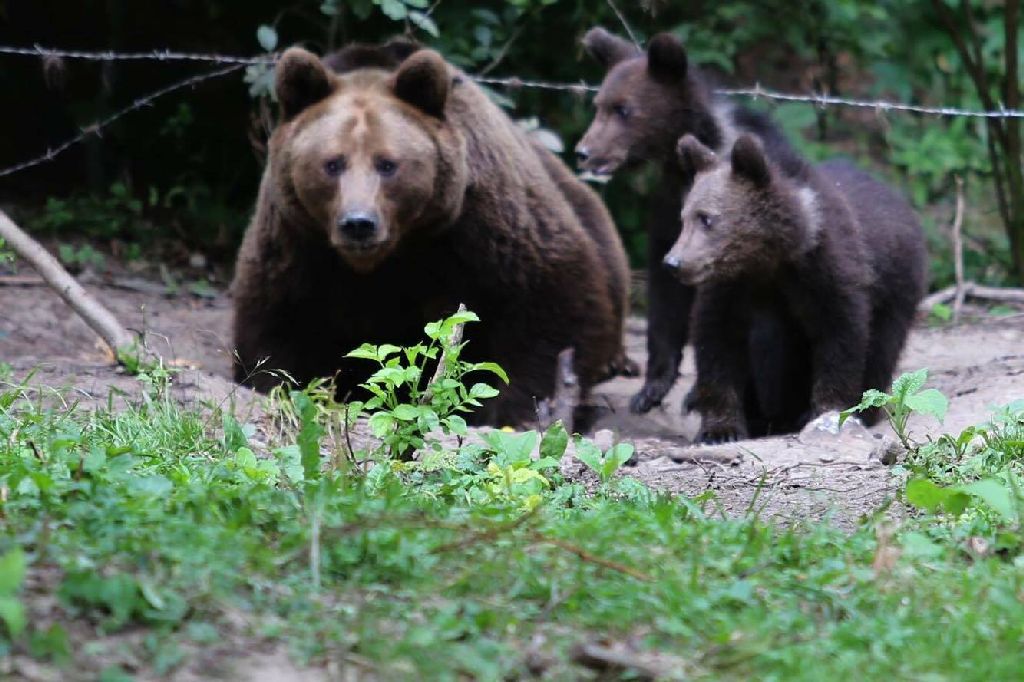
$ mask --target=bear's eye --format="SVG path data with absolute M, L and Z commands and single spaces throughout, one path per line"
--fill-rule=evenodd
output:
M 331 159 L 325 162 L 324 167 L 326 174 L 332 177 L 335 177 L 341 174 L 345 168 L 345 162 L 343 157 L 339 157 L 334 159 Z
M 376 161 L 376 169 L 379 174 L 384 177 L 389 177 L 395 174 L 397 170 L 397 162 L 385 158 L 381 158 Z
M 624 104 L 617 104 L 612 107 L 612 110 L 615 115 L 623 120 L 628 119 L 631 114 L 630 108 Z
M 714 223 L 714 217 L 707 213 L 703 212 L 699 212 L 697 215 L 698 220 L 703 228 L 709 230 L 713 227 Z

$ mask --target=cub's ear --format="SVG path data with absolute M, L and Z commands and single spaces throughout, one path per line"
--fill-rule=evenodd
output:
M 744 134 L 737 139 L 731 153 L 732 172 L 751 181 L 760 188 L 766 186 L 771 182 L 771 174 L 767 159 L 760 142 L 753 136 L 749 134 Z
M 647 50 L 647 64 L 648 72 L 652 78 L 658 81 L 668 83 L 680 81 L 686 77 L 688 66 L 688 58 L 684 47 L 676 37 L 668 33 L 659 33 L 650 39 Z
M 717 156 L 713 151 L 704 145 L 692 134 L 687 134 L 680 138 L 677 144 L 677 152 L 684 174 L 691 176 L 709 169 L 717 163 Z
M 280 105 L 283 119 L 288 120 L 294 117 L 310 106 L 326 98 L 331 92 L 333 88 L 332 78 L 327 69 L 318 57 L 304 49 L 293 47 L 284 52 L 275 68 L 275 92 Z
M 437 52 L 424 49 L 415 52 L 401 63 L 393 78 L 393 91 L 398 98 L 434 117 L 443 118 L 445 106 L 451 85 L 451 78 L 447 65 Z
M 583 38 L 582 43 L 587 53 L 601 64 L 606 70 L 610 69 L 618 63 L 625 60 L 639 55 L 639 49 L 630 42 L 612 34 L 600 27 L 596 27 L 589 30 Z

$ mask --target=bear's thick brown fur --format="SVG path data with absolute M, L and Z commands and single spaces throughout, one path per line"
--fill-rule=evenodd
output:
M 806 167 L 798 177 L 788 176 L 769 160 L 759 142 L 749 134 L 738 137 L 728 160 L 721 160 L 691 135 L 680 139 L 679 152 L 685 174 L 694 177 L 682 210 L 682 233 L 664 261 L 685 284 L 698 286 L 692 321 L 698 380 L 687 402 L 702 413 L 700 442 L 715 442 L 796 430 L 813 417 L 856 405 L 865 389 L 887 389 L 925 287 L 927 261 L 923 232 L 911 207 L 891 189 L 846 162 L 836 161 Z
M 660 263 L 680 233 L 679 217 L 684 179 L 679 173 L 675 153 L 676 141 L 687 132 L 718 153 L 726 152 L 740 133 L 753 133 L 761 139 L 769 156 L 787 173 L 799 173 L 803 163 L 771 120 L 765 116 L 714 97 L 710 86 L 700 69 L 690 64 L 684 47 L 675 36 L 663 33 L 653 36 L 644 52 L 627 40 L 595 27 L 583 39 L 584 48 L 608 71 L 595 98 L 596 117 L 576 148 L 581 170 L 606 178 L 621 170 L 629 170 L 649 161 L 661 169 L 659 188 L 651 199 L 648 232 L 648 359 L 644 385 L 629 404 L 633 411 L 644 413 L 660 403 L 677 378 L 682 351 L 689 337 L 689 312 L 693 299 L 693 288 L 680 283 Z
M 622 362 L 622 328 L 627 309 L 628 270 L 626 258 L 612 221 L 596 194 L 575 179 L 553 155 L 539 147 L 472 82 L 434 52 L 401 41 L 380 47 L 356 46 L 322 61 L 304 49 L 287 50 L 277 66 L 276 89 L 283 119 L 271 136 L 267 163 L 254 216 L 239 253 L 233 287 L 235 306 L 236 379 L 265 391 L 283 380 L 270 370 L 283 370 L 301 384 L 317 377 L 334 375 L 342 398 L 371 372 L 370 362 L 342 357 L 363 342 L 409 344 L 422 340 L 424 324 L 454 311 L 461 301 L 483 321 L 466 327 L 468 359 L 496 361 L 506 369 L 512 383 L 475 418 L 491 424 L 520 423 L 534 416 L 535 400 L 551 395 L 559 350 L 575 347 L 577 372 L 585 390 Z

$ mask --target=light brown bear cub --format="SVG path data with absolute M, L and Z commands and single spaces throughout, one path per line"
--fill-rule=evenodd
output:
M 687 404 L 702 414 L 699 442 L 717 442 L 796 430 L 813 417 L 855 405 L 866 388 L 887 389 L 925 287 L 926 255 L 921 226 L 909 205 L 888 187 L 844 161 L 807 166 L 801 174 L 785 174 L 768 159 L 760 143 L 750 135 L 739 136 L 728 159 L 722 160 L 689 134 L 677 146 L 684 172 L 694 178 L 682 210 L 682 234 L 663 260 L 683 282 L 698 286 L 692 322 L 698 378 Z
M 284 370 L 302 384 L 316 377 L 334 376 L 342 398 L 370 374 L 370 363 L 343 357 L 362 343 L 416 344 L 422 337 L 424 324 L 454 311 L 461 301 L 483 320 L 467 328 L 467 360 L 495 360 L 507 370 L 512 384 L 474 417 L 491 424 L 515 424 L 533 417 L 535 400 L 552 394 L 559 350 L 575 347 L 577 370 L 584 389 L 608 375 L 609 367 L 620 361 L 628 279 L 627 261 L 614 227 L 600 200 L 495 106 L 478 87 L 436 53 L 413 46 L 357 46 L 332 57 L 329 66 L 304 49 L 288 49 L 277 65 L 276 89 L 283 120 L 270 137 L 269 157 L 254 215 L 239 254 L 233 288 L 235 307 L 236 378 L 264 391 L 283 380 L 267 370 Z

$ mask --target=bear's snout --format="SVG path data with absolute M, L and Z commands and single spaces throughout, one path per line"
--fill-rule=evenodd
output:
M 376 235 L 380 222 L 379 218 L 375 213 L 364 211 L 356 211 L 343 214 L 337 221 L 337 226 L 343 237 L 353 242 L 364 242 L 371 241 Z
M 663 259 L 663 264 L 670 269 L 677 270 L 681 267 L 682 263 L 680 257 L 671 252 L 669 252 Z

